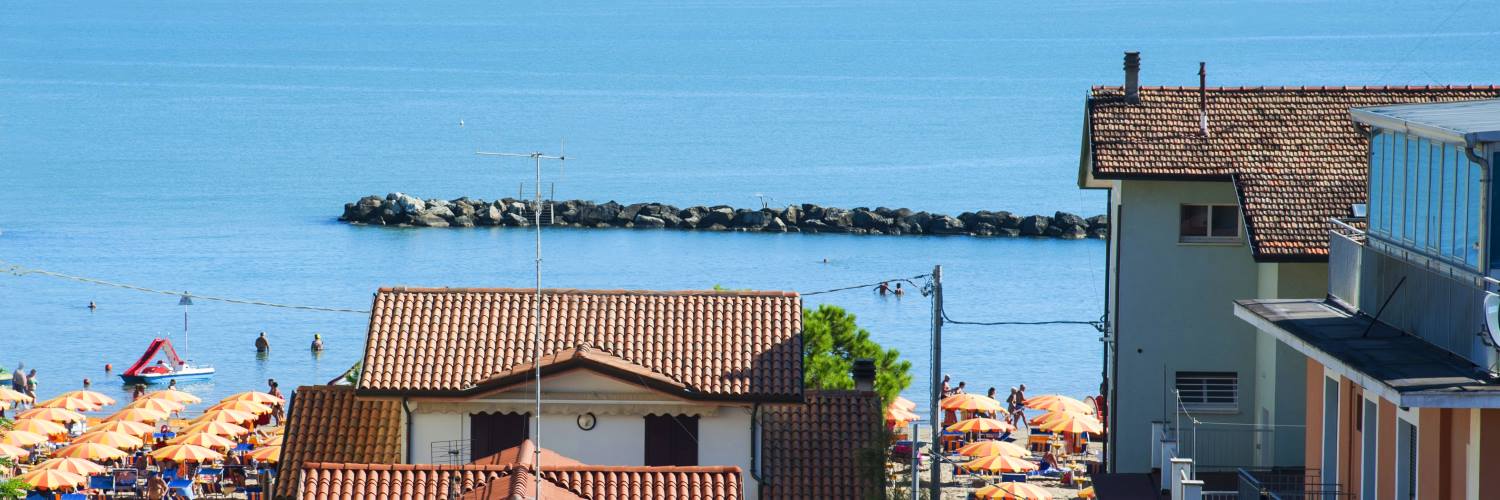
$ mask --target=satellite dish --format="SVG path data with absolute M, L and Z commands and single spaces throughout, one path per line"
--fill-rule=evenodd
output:
M 1494 293 L 1486 292 L 1483 303 L 1487 331 L 1490 339 L 1496 346 L 1500 346 L 1500 296 Z

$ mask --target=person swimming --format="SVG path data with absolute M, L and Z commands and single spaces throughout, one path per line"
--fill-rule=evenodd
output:
M 883 296 L 888 294 L 891 290 L 890 286 L 889 286 L 888 282 L 881 282 L 877 288 L 878 293 Z
M 270 345 L 265 332 L 261 331 L 259 335 L 255 341 L 255 345 L 257 352 L 263 353 L 269 351 Z
M 323 351 L 324 347 L 321 338 L 320 334 L 315 334 L 314 339 L 311 346 L 311 350 L 315 352 L 319 352 Z
M 895 288 L 893 292 L 894 294 L 895 295 L 900 296 L 904 294 L 904 291 L 901 286 L 901 283 L 897 283 Z

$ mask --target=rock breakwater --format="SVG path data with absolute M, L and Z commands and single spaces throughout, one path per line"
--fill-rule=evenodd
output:
M 1085 217 L 1059 211 L 1051 215 L 1020 215 L 1005 211 L 986 211 L 965 212 L 956 216 L 899 208 L 858 208 L 848 209 L 808 204 L 792 205 L 782 208 L 749 209 L 720 205 L 681 208 L 662 203 L 639 203 L 624 205 L 614 202 L 598 203 L 582 200 L 542 201 L 539 214 L 535 201 L 505 198 L 497 201 L 463 198 L 451 200 L 424 199 L 398 192 L 383 197 L 372 195 L 345 205 L 340 220 L 357 224 L 426 227 L 474 227 L 479 226 L 520 227 L 531 226 L 538 215 L 543 225 L 597 228 L 657 228 L 691 230 L 832 233 L 883 235 L 947 235 L 1048 237 L 1066 239 L 1102 238 L 1108 235 L 1109 221 L 1105 215 Z

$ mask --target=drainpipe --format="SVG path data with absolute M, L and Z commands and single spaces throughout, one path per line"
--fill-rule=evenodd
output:
M 1467 158 L 1481 167 L 1481 186 L 1480 235 L 1480 241 L 1485 243 L 1486 252 L 1480 255 L 1483 275 L 1489 276 L 1491 267 L 1490 253 L 1494 251 L 1494 242 L 1490 241 L 1492 232 L 1490 231 L 1492 199 L 1490 163 L 1475 152 L 1477 146 L 1472 139 L 1468 139 L 1464 148 L 1464 153 Z M 1481 287 L 1485 286 L 1484 282 L 1480 282 Z
M 757 498 L 763 498 L 764 481 L 759 473 L 759 464 L 760 460 L 759 453 L 761 449 L 761 443 L 757 436 L 757 427 L 759 426 L 760 410 L 761 403 L 755 402 L 752 407 L 750 431 L 751 443 L 750 451 L 751 457 L 749 474 L 757 483 Z
M 408 397 L 402 397 L 402 407 L 405 413 L 406 421 L 406 444 L 405 463 L 409 464 L 413 463 L 412 453 L 414 444 L 413 441 L 414 437 L 412 432 L 413 428 L 412 413 L 408 405 Z

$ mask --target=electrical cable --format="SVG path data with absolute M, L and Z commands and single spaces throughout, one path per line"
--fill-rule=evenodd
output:
M 883 280 L 870 283 L 809 292 L 800 292 L 800 296 L 808 296 L 838 292 L 843 291 L 876 287 L 883 283 L 899 282 L 903 282 L 918 288 L 922 295 L 928 295 L 928 291 L 920 284 L 915 281 L 924 278 L 928 278 L 932 275 L 927 274 L 923 274 L 906 278 L 896 278 Z
M 103 286 L 171 296 L 187 296 L 195 299 L 237 304 L 310 311 L 361 314 L 369 314 L 370 310 L 363 310 L 304 305 L 277 303 L 247 299 L 193 294 L 187 292 L 156 289 L 147 287 L 73 275 L 39 269 L 33 269 L 6 263 L 0 260 L 0 271 L 17 276 L 37 275 Z

